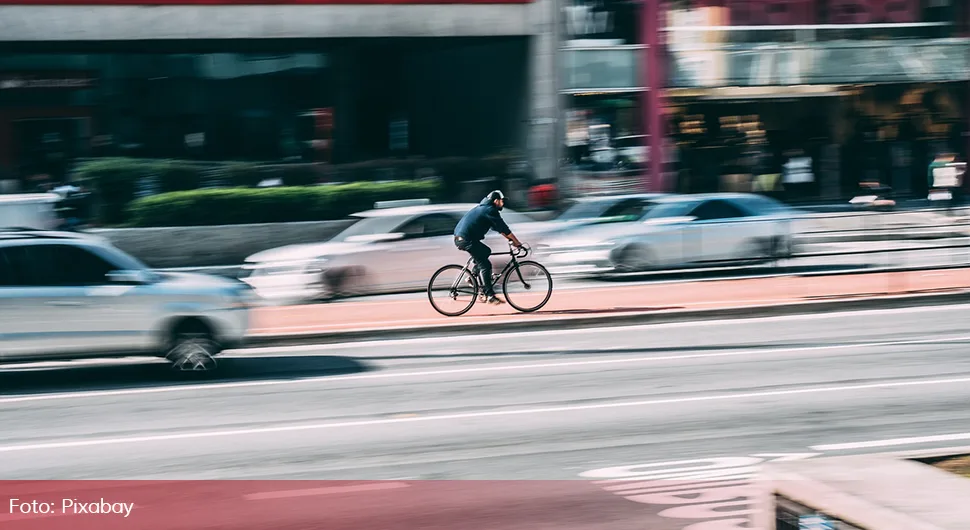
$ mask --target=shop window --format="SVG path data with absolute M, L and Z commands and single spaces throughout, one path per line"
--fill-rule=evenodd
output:
M 645 59 L 643 50 L 638 48 L 623 48 L 619 49 L 579 49 L 563 51 L 563 62 L 564 88 L 569 91 L 623 89 L 639 90 L 642 85 L 639 75 L 641 64 Z

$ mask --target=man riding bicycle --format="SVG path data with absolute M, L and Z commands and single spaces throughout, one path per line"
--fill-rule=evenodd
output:
M 489 260 L 491 249 L 486 245 L 482 241 L 490 229 L 500 233 L 518 248 L 522 248 L 522 244 L 512 232 L 501 216 L 500 212 L 504 207 L 505 198 L 501 191 L 496 190 L 490 193 L 475 207 L 466 214 L 457 225 L 454 234 L 456 247 L 460 250 L 469 253 L 475 261 L 476 266 L 473 273 L 480 276 L 487 303 L 497 305 L 505 302 L 496 297 L 492 285 L 492 266 Z

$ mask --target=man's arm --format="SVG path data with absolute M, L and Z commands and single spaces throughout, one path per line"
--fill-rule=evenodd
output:
M 501 234 L 507 239 L 513 243 L 516 247 L 522 247 L 522 244 L 514 234 L 510 232 L 511 233 L 505 234 Z
M 493 211 L 489 213 L 488 217 L 492 224 L 493 229 L 500 233 L 517 247 L 521 247 L 522 245 L 518 239 L 512 232 L 508 225 L 504 221 L 498 211 Z

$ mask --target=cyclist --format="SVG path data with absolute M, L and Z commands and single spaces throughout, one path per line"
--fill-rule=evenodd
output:
M 492 285 L 492 266 L 489 260 L 491 249 L 486 245 L 482 241 L 490 229 L 500 233 L 517 247 L 521 248 L 522 244 L 512 232 L 501 216 L 500 212 L 504 207 L 505 197 L 501 191 L 497 190 L 491 192 L 475 207 L 465 214 L 456 227 L 454 234 L 455 245 L 459 250 L 470 253 L 476 264 L 473 273 L 482 278 L 482 285 L 487 303 L 494 305 L 505 303 L 496 297 Z

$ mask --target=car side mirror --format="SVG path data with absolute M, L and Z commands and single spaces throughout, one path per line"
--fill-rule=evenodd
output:
M 142 285 L 151 283 L 152 280 L 150 275 L 144 271 L 136 270 L 121 270 L 107 273 L 107 280 L 112 283 L 128 285 Z

